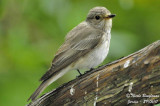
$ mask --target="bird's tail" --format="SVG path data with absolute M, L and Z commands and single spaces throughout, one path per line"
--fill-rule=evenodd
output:
M 32 101 L 35 100 L 38 95 L 49 85 L 49 80 L 45 80 L 47 81 L 43 81 L 36 90 L 29 98 L 27 101 L 29 101 L 31 98 Z
M 62 76 L 67 72 L 70 70 L 67 68 L 65 69 L 60 71 L 48 79 L 43 81 L 33 94 L 31 95 L 27 101 L 29 101 L 31 99 L 33 102 L 39 94 L 48 86 L 53 82 L 60 78 Z

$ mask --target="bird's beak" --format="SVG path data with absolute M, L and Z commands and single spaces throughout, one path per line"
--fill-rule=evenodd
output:
M 112 18 L 116 16 L 115 14 L 110 14 L 112 15 L 107 15 L 103 18 L 107 19 Z

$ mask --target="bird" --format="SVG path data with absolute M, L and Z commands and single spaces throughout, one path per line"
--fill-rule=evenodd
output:
M 72 70 L 76 70 L 81 74 L 79 70 L 84 69 L 91 69 L 97 66 L 103 62 L 107 56 L 109 51 L 110 41 L 111 37 L 112 19 L 116 15 L 111 13 L 106 7 L 98 6 L 89 10 L 88 14 L 85 20 L 75 27 L 66 35 L 64 43 L 62 44 L 56 53 L 51 65 L 51 66 L 48 70 L 40 79 L 41 83 L 37 89 L 35 91 L 29 98 L 27 101 L 31 100 L 34 101 L 41 92 L 52 83 L 61 77 L 67 72 Z

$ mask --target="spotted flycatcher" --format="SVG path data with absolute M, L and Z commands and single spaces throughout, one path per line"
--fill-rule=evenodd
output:
M 48 86 L 62 76 L 67 72 L 71 70 L 75 70 L 86 69 L 90 69 L 102 63 L 106 57 L 108 53 L 110 44 L 111 35 L 112 19 L 115 15 L 111 14 L 111 12 L 104 7 L 93 7 L 89 12 L 85 21 L 82 22 L 70 31 L 67 35 L 63 44 L 56 53 L 56 54 L 52 62 L 51 68 L 41 77 L 40 81 L 43 81 L 40 85 L 36 90 L 30 97 L 28 100 L 35 100 L 36 97 Z

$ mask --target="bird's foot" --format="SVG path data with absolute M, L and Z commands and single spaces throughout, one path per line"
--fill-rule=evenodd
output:
M 90 70 L 89 71 L 95 70 L 93 69 L 95 68 L 90 68 Z
M 79 74 L 77 77 L 83 76 L 82 75 L 79 69 L 77 69 L 77 70 Z

